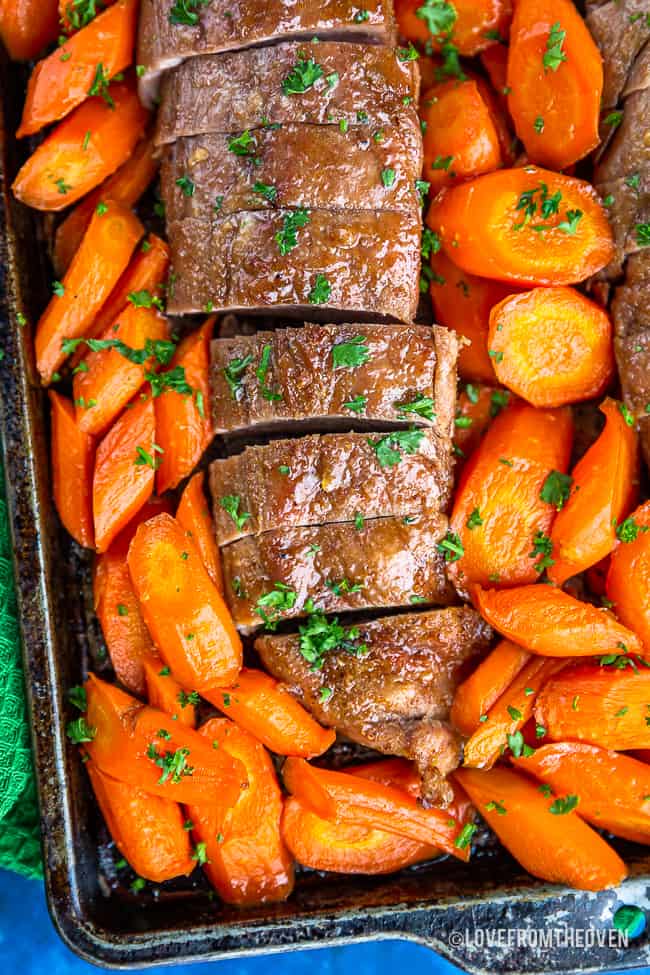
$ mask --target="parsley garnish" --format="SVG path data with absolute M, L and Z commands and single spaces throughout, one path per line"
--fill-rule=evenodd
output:
M 297 597 L 296 591 L 282 583 L 276 582 L 273 589 L 259 598 L 255 607 L 255 611 L 262 619 L 268 629 L 274 629 L 281 614 L 290 610 L 294 607 Z
M 366 337 L 359 335 L 349 341 L 336 344 L 331 347 L 333 369 L 342 368 L 355 368 L 364 364 L 369 360 L 370 356 Z
M 270 344 L 266 344 L 263 349 L 259 364 L 255 372 L 260 385 L 260 391 L 263 398 L 270 402 L 278 401 L 282 399 L 281 393 L 274 391 L 266 385 L 266 379 L 270 365 L 271 355 L 272 349 Z
M 467 823 L 462 828 L 454 842 L 454 846 L 459 849 L 465 849 L 470 844 L 472 836 L 477 831 L 477 826 L 471 823 Z
M 319 274 L 316 277 L 315 282 L 308 296 L 309 303 L 318 305 L 326 303 L 330 299 L 331 293 L 331 286 L 325 275 Z
M 354 521 L 355 529 L 359 531 L 363 530 L 364 526 L 364 518 L 362 514 L 357 512 L 355 515 Z
M 334 595 L 339 596 L 345 593 L 353 594 L 359 592 L 363 589 L 363 585 L 356 583 L 351 583 L 347 578 L 342 578 L 339 582 L 329 579 L 326 580 L 326 586 Z
M 111 109 L 115 109 L 115 103 L 109 92 L 109 78 L 105 71 L 102 63 L 100 61 L 97 65 L 93 81 L 88 91 L 88 96 L 100 96 Z
M 648 526 L 642 526 L 637 524 L 633 516 L 629 516 L 620 524 L 616 528 L 616 535 L 619 540 L 624 543 L 629 543 L 635 541 L 639 534 L 648 532 L 650 529 Z
M 282 82 L 282 90 L 285 95 L 290 95 L 302 93 L 306 91 L 314 85 L 316 81 L 323 76 L 323 70 L 322 66 L 312 59 L 306 60 L 300 57 L 293 68 Z
M 556 798 L 549 808 L 550 812 L 555 815 L 563 815 L 567 814 L 577 807 L 580 798 L 576 795 L 568 795 L 564 798 Z
M 127 296 L 127 301 L 137 308 L 145 308 L 150 309 L 154 307 L 164 312 L 164 304 L 161 298 L 153 295 L 147 289 L 134 292 L 130 292 Z
M 464 556 L 464 548 L 460 536 L 456 533 L 448 531 L 444 539 L 436 545 L 437 550 L 443 554 L 445 562 L 450 563 L 455 562 Z
M 437 254 L 441 248 L 441 242 L 440 238 L 436 232 L 427 227 L 424 227 L 422 236 L 421 253 L 423 259 L 428 260 L 432 254 Z
M 547 476 L 540 492 L 540 498 L 544 501 L 554 506 L 558 511 L 562 509 L 568 500 L 570 495 L 573 480 L 571 476 L 554 470 L 552 470 Z
M 610 112 L 603 120 L 603 123 L 613 128 L 617 128 L 621 123 L 623 119 L 623 112 L 619 110 Z
M 185 174 L 185 175 L 178 177 L 175 181 L 175 183 L 179 188 L 185 197 L 192 197 L 195 192 L 195 185 L 191 178 Z
M 534 559 L 540 556 L 534 567 L 537 572 L 541 574 L 546 569 L 555 564 L 555 560 L 551 556 L 553 548 L 553 543 L 550 537 L 540 530 L 535 535 L 533 541 L 533 549 L 529 554 L 529 558 Z
M 94 740 L 96 733 L 96 728 L 89 726 L 84 717 L 82 716 L 69 723 L 66 728 L 66 734 L 69 740 L 74 744 L 79 744 Z
M 136 458 L 134 462 L 134 466 L 147 466 L 156 471 L 162 462 L 162 458 L 154 455 L 164 453 L 163 448 L 153 442 L 151 445 L 151 454 L 145 448 L 140 445 L 136 446 Z
M 641 247 L 645 247 L 650 246 L 650 223 L 640 223 L 635 226 L 636 242 Z
M 210 862 L 207 855 L 207 846 L 206 842 L 198 842 L 195 846 L 191 858 L 194 862 L 195 860 L 199 866 L 201 866 Z
M 407 48 L 397 48 L 396 54 L 399 61 L 402 62 L 408 62 L 416 60 L 420 57 L 419 53 L 412 43 L 410 41 Z
M 452 31 L 457 18 L 457 12 L 453 4 L 444 0 L 424 0 L 422 6 L 418 7 L 415 12 L 416 17 L 424 21 L 429 31 L 432 36 L 449 35 Z
M 344 408 L 356 413 L 360 413 L 365 410 L 367 403 L 367 397 L 364 395 L 358 395 L 351 400 L 343 404 Z
M 236 137 L 231 137 L 228 141 L 228 150 L 232 152 L 237 156 L 246 157 L 254 154 L 257 147 L 255 140 L 249 130 L 245 130 L 242 134 Z
M 573 210 L 567 210 L 566 219 L 557 224 L 557 229 L 573 236 L 576 233 L 578 225 L 583 216 L 583 212 L 578 209 Z
M 66 5 L 65 12 L 65 18 L 68 22 L 71 28 L 76 31 L 87 25 L 90 21 L 94 19 L 98 12 L 97 6 L 98 2 L 101 10 L 104 6 L 103 0 L 72 0 Z
M 456 45 L 450 41 L 446 41 L 441 47 L 440 51 L 443 61 L 442 66 L 435 69 L 435 74 L 436 80 L 443 80 L 447 78 L 454 77 L 461 81 L 467 80 L 467 77 L 463 71 L 461 66 L 458 49 Z
M 261 196 L 269 202 L 274 203 L 277 197 L 277 189 L 275 186 L 256 181 L 252 188 L 252 192 Z
M 85 687 L 78 685 L 70 688 L 67 696 L 71 704 L 84 713 L 87 709 L 87 697 Z
M 391 432 L 377 440 L 367 438 L 367 442 L 374 450 L 378 461 L 381 467 L 391 467 L 400 463 L 402 459 L 402 453 L 409 455 L 416 454 L 425 431 L 415 428 L 409 428 L 408 430 Z
M 233 358 L 223 370 L 224 375 L 230 389 L 232 399 L 237 399 L 240 391 L 243 385 L 243 374 L 247 368 L 253 361 L 253 355 L 249 354 L 242 358 Z
M 546 45 L 546 49 L 543 58 L 543 64 L 545 71 L 550 70 L 557 71 L 561 64 L 567 60 L 566 54 L 562 49 L 566 36 L 566 31 L 562 29 L 559 21 L 553 24 L 550 30 Z
M 431 397 L 419 393 L 410 401 L 396 404 L 396 408 L 397 412 L 403 415 L 410 413 L 418 415 L 429 420 L 433 420 L 436 415 L 433 410 L 434 402 Z
M 544 118 L 541 116 L 536 116 L 533 126 L 536 133 L 541 134 L 544 130 Z
M 171 24 L 178 25 L 195 26 L 199 20 L 197 9 L 208 4 L 211 0 L 175 0 L 174 4 L 171 8 L 169 14 L 169 20 Z
M 475 507 L 470 514 L 468 518 L 466 523 L 466 527 L 470 530 L 483 525 L 483 519 L 481 518 L 479 508 Z
M 392 187 L 395 181 L 396 174 L 394 169 L 390 168 L 384 168 L 381 173 L 381 177 L 382 185 L 386 188 Z
M 298 245 L 298 230 L 305 227 L 309 222 L 309 211 L 303 208 L 299 208 L 292 212 L 285 215 L 282 230 L 276 232 L 275 237 L 281 255 L 286 255 Z
M 192 776 L 194 768 L 187 764 L 187 758 L 190 753 L 190 749 L 186 747 L 181 747 L 174 752 L 166 751 L 164 755 L 157 752 L 156 747 L 153 743 L 148 746 L 146 754 L 162 771 L 158 784 L 164 784 L 170 777 L 172 783 L 176 784 L 180 783 L 183 776 Z
M 316 610 L 309 615 L 306 622 L 299 627 L 300 638 L 299 643 L 300 654 L 312 665 L 311 669 L 315 671 L 322 668 L 327 654 L 336 650 L 343 650 L 356 656 L 362 655 L 367 652 L 366 644 L 357 642 L 360 634 L 359 627 L 353 627 L 347 630 L 339 624 L 338 617 L 333 617 L 330 621 L 321 610 Z

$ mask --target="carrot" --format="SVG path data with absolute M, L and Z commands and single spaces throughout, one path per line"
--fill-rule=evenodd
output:
M 470 456 L 476 448 L 493 420 L 512 399 L 510 392 L 483 385 L 468 383 L 460 391 L 457 401 L 454 436 L 454 447 L 457 456 L 463 460 Z
M 480 75 L 475 75 L 474 79 L 477 83 L 480 94 L 487 107 L 498 138 L 501 152 L 502 164 L 509 167 L 513 166 L 517 157 L 516 152 L 517 142 L 511 131 L 510 120 L 507 108 L 507 100 L 496 92 L 490 82 Z M 504 50 L 503 44 L 494 45 Z
M 207 573 L 197 549 L 187 542 L 185 532 L 177 520 L 164 513 L 139 527 L 128 553 L 129 570 L 145 622 L 162 657 L 181 684 L 201 691 L 234 683 L 242 664 L 242 644 L 224 600 Z
M 508 688 L 530 658 L 530 653 L 508 640 L 502 640 L 484 659 L 467 679 L 457 688 L 450 713 L 450 720 L 462 734 L 469 736 L 479 728 L 481 721 L 498 699 Z
M 650 844 L 650 770 L 643 762 L 607 749 L 583 743 L 567 742 L 547 745 L 535 750 L 534 754 L 513 759 L 515 765 L 551 786 L 555 793 L 578 793 L 579 801 L 576 810 L 578 815 L 595 826 L 636 842 Z
M 572 472 L 573 487 L 569 498 L 556 517 L 551 533 L 554 564 L 549 567 L 548 576 L 559 586 L 570 577 L 596 564 L 613 550 L 616 543 L 617 533 L 625 533 L 626 529 L 619 527 L 632 508 L 638 492 L 639 469 L 638 438 L 634 427 L 629 425 L 621 411 L 621 404 L 609 399 L 599 407 L 606 417 L 606 424 L 603 432 L 583 456 Z M 633 584 L 631 576 L 625 583 Z
M 196 692 L 187 691 L 178 683 L 157 653 L 151 651 L 143 660 L 143 666 L 146 689 L 146 696 L 150 705 L 163 711 L 182 724 L 192 728 L 196 728 L 196 715 L 195 702 Z
M 455 79 L 437 84 L 424 93 L 420 102 L 419 111 L 423 129 L 424 157 L 424 178 L 429 182 L 434 194 L 442 187 L 497 169 L 502 163 L 499 139 L 491 114 L 476 82 L 469 79 L 462 81 Z
M 550 740 L 558 741 L 569 740 L 580 741 L 619 751 L 650 748 L 650 727 L 647 720 L 650 714 L 650 670 L 643 658 L 613 653 L 601 657 L 601 666 L 593 662 L 587 662 L 567 668 L 548 682 L 539 696 L 535 708 L 535 719 L 540 726 L 544 727 Z
M 48 384 L 65 359 L 64 340 L 82 337 L 89 328 L 94 316 L 109 295 L 127 264 L 132 252 L 143 232 L 143 227 L 134 215 L 119 204 L 109 203 L 95 213 L 81 244 L 60 286 L 55 293 L 38 323 L 35 340 L 37 367 L 43 381 Z
M 181 497 L 176 513 L 176 517 L 181 526 L 198 549 L 207 572 L 220 594 L 224 593 L 223 573 L 219 551 L 216 542 L 216 535 L 213 522 L 203 489 L 204 474 L 198 471 L 188 482 Z
M 517 772 L 499 767 L 486 771 L 459 769 L 453 775 L 466 790 L 486 821 L 512 855 L 532 875 L 549 882 L 565 884 L 578 889 L 599 890 L 619 884 L 626 876 L 626 866 L 610 846 L 572 811 L 571 797 L 559 800 L 544 796 L 535 784 Z
M 0 37 L 11 59 L 17 61 L 28 61 L 34 59 L 45 47 L 56 39 L 58 31 L 58 17 L 57 0 L 4 0 L 0 5 Z
M 443 251 L 431 255 L 430 265 L 433 274 L 430 284 L 430 293 L 433 305 L 435 318 L 438 323 L 454 330 L 470 343 L 461 346 L 458 363 L 459 376 L 464 380 L 472 382 L 482 382 L 495 385 L 496 379 L 493 360 L 488 354 L 488 340 L 489 318 L 492 308 L 517 289 L 513 286 L 468 274 L 455 265 Z
M 445 51 L 445 46 L 451 42 L 461 55 L 472 56 L 494 43 L 495 35 L 507 32 L 512 13 L 511 0 L 456 0 L 452 3 L 440 3 L 435 0 L 395 0 L 395 10 L 400 34 L 410 41 L 425 43 L 429 42 Z
M 29 80 L 21 123 L 16 135 L 20 138 L 37 132 L 45 126 L 62 118 L 79 105 L 100 85 L 128 67 L 132 61 L 137 22 L 138 0 L 119 0 L 114 6 L 100 14 L 90 23 L 36 65 Z
M 169 389 L 156 398 L 156 426 L 160 444 L 163 449 L 162 460 L 157 475 L 157 486 L 159 493 L 177 486 L 180 481 L 192 471 L 213 438 L 208 372 L 209 366 L 209 345 L 216 318 L 210 317 L 201 328 L 187 336 L 180 344 L 171 363 L 171 368 L 183 371 L 185 382 L 194 390 L 191 395 Z
M 615 372 L 611 323 L 609 315 L 599 306 L 568 286 L 537 289 L 505 298 L 492 307 L 489 318 L 488 346 L 498 381 L 536 407 L 557 407 L 600 396 L 610 384 Z
M 613 552 L 606 581 L 606 590 L 608 598 L 614 603 L 615 609 L 622 622 L 637 632 L 646 646 L 650 647 L 650 502 L 645 502 L 628 518 L 621 522 L 617 529 L 619 539 Z
M 465 745 L 463 765 L 478 768 L 491 768 L 508 746 L 516 754 L 521 752 L 525 747 L 521 731 L 533 714 L 535 700 L 542 686 L 559 668 L 565 665 L 565 661 L 533 657 L 524 666 L 492 706 L 482 715 L 476 728 Z
M 557 589 L 546 586 L 528 586 L 507 590 L 484 590 L 477 586 L 473 594 L 480 612 L 487 621 L 504 636 L 536 654 L 550 657 L 583 656 L 617 653 L 621 651 L 644 656 L 646 651 L 637 635 L 617 621 L 610 613 L 578 600 Z
M 449 257 L 464 270 L 480 276 L 532 285 L 565 285 L 583 281 L 610 262 L 613 256 L 612 233 L 599 198 L 591 185 L 583 181 L 532 166 L 499 170 L 460 185 L 443 189 L 433 201 L 427 215 L 427 225 L 440 236 L 443 248 Z
M 145 137 L 138 143 L 125 163 L 97 189 L 87 195 L 62 221 L 56 230 L 53 255 L 53 261 L 56 274 L 60 277 L 65 273 L 77 250 L 99 203 L 103 201 L 113 200 L 122 204 L 127 208 L 133 206 L 145 191 L 156 175 L 158 163 L 153 154 L 153 140 L 149 137 Z M 148 242 L 153 243 L 155 235 L 150 235 Z M 164 271 L 156 282 L 164 278 Z M 153 286 L 148 289 L 153 292 Z
M 152 795 L 135 786 L 121 782 L 105 774 L 92 762 L 87 762 L 86 767 L 96 799 L 113 840 L 121 853 L 139 877 L 158 883 L 191 873 L 196 865 L 191 858 L 191 851 L 188 831 L 183 828 L 184 817 L 180 805 L 169 798 Z
M 509 50 L 505 45 L 497 43 L 489 46 L 480 54 L 480 61 L 490 81 L 501 107 L 507 110 L 507 71 Z
M 446 553 L 452 578 L 460 585 L 493 582 L 513 586 L 536 580 L 545 565 L 543 548 L 555 514 L 554 508 L 543 498 L 544 485 L 552 471 L 565 472 L 568 464 L 573 432 L 572 418 L 568 411 L 537 410 L 519 401 L 510 405 L 497 416 L 472 456 L 463 468 L 450 521 L 450 531 L 459 538 L 457 549 Z
M 518 0 L 511 28 L 508 64 L 508 103 L 517 133 L 531 159 L 552 169 L 563 169 L 587 155 L 599 142 L 599 120 L 603 80 L 602 58 L 584 20 L 570 0 Z
M 145 694 L 144 659 L 153 652 L 153 645 L 141 615 L 138 602 L 131 583 L 126 560 L 129 545 L 139 523 L 163 511 L 168 510 L 168 504 L 163 500 L 152 497 L 118 535 L 107 550 L 96 558 L 93 573 L 93 586 L 94 608 L 100 624 L 110 659 L 118 679 L 129 691 L 140 696 Z
M 95 439 L 82 431 L 76 423 L 74 405 L 66 398 L 51 390 L 49 394 L 51 406 L 51 453 L 53 494 L 56 508 L 62 523 L 70 535 L 83 547 L 94 547 L 94 538 L 92 507 L 92 481 L 95 450 Z
M 155 422 L 153 402 L 148 398 L 136 400 L 128 406 L 99 444 L 97 451 L 93 482 L 93 505 L 96 547 L 98 552 L 105 552 L 116 536 L 152 495 L 154 486 L 154 471 L 157 459 L 157 446 L 154 441 L 155 435 Z
M 343 772 L 318 768 L 299 758 L 288 758 L 283 768 L 284 783 L 290 793 L 323 818 L 337 822 L 352 823 L 397 834 L 418 842 L 434 845 L 466 862 L 469 858 L 469 845 L 463 838 L 466 832 L 447 810 L 421 807 L 412 796 L 400 789 Z
M 76 721 L 67 730 L 74 741 L 82 737 L 84 748 L 100 771 L 122 782 L 151 794 L 182 802 L 209 802 L 225 810 L 235 803 L 246 780 L 246 771 L 241 762 L 228 754 L 224 749 L 216 750 L 196 732 L 155 708 L 144 705 L 130 695 L 90 674 L 86 683 L 87 713 L 81 729 Z
M 138 353 L 144 354 L 148 343 L 167 342 L 169 335 L 168 321 L 153 309 L 130 304 L 121 313 L 118 320 L 95 342 L 102 343 L 122 342 L 126 348 L 116 348 L 110 345 L 92 349 L 76 368 L 73 383 L 73 392 L 80 429 L 97 435 L 103 433 L 142 386 L 151 372 L 155 371 L 157 360 L 154 352 L 142 362 L 133 360 L 129 356 L 137 358 Z
M 293 862 L 282 837 L 280 826 L 283 802 L 272 761 L 264 747 L 249 734 L 223 717 L 209 720 L 200 730 L 201 736 L 212 741 L 215 747 L 243 763 L 249 784 L 221 822 L 219 812 L 209 805 L 189 805 L 187 811 L 193 826 L 193 835 L 204 856 L 203 868 L 209 881 L 226 903 L 244 906 L 285 900 L 292 891 L 294 880 Z
M 126 161 L 143 133 L 149 114 L 140 104 L 134 84 L 130 82 L 111 85 L 105 94 L 112 104 L 99 97 L 90 98 L 71 113 L 48 135 L 19 171 L 12 188 L 15 196 L 26 205 L 40 210 L 59 211 L 69 206 L 97 186 Z
M 203 689 L 203 696 L 212 704 L 231 718 L 273 752 L 282 755 L 310 758 L 323 754 L 335 741 L 336 735 L 333 730 L 322 728 L 289 691 L 285 686 L 261 670 L 242 668 L 233 687 Z
M 58 0 L 59 18 L 62 26 L 68 34 L 81 29 L 94 19 L 98 14 L 98 9 L 109 6 L 114 0 L 78 0 Z

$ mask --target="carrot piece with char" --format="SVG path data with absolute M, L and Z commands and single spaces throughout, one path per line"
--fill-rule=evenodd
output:
M 45 47 L 56 39 L 58 31 L 58 15 L 57 0 L 4 0 L 0 5 L 0 37 L 11 59 L 15 61 L 28 61 L 38 56 Z
M 143 232 L 142 224 L 131 212 L 119 204 L 107 203 L 101 212 L 95 211 L 83 240 L 64 278 L 61 286 L 53 296 L 37 325 L 35 340 L 37 368 L 44 383 L 49 383 L 65 359 L 64 340 L 83 337 L 90 328 L 95 315 L 109 295 L 128 263 L 134 249 Z
M 579 461 L 572 473 L 573 484 L 570 496 L 557 515 L 551 532 L 553 565 L 548 568 L 549 578 L 559 585 L 603 559 L 614 549 L 619 524 L 629 513 L 637 498 L 639 476 L 638 438 L 635 428 L 629 424 L 621 411 L 621 404 L 608 398 L 600 407 L 606 418 L 606 424 L 602 433 Z M 621 619 L 636 630 L 635 619 Z M 633 586 L 633 578 L 625 580 Z
M 203 472 L 197 472 L 188 482 L 182 494 L 176 513 L 176 518 L 198 550 L 209 576 L 222 596 L 224 591 L 222 564 L 217 544 L 214 523 L 208 506 L 203 488 L 204 476 Z
M 196 866 L 191 857 L 191 850 L 188 831 L 183 828 L 184 818 L 180 805 L 171 799 L 151 794 L 133 785 L 121 782 L 103 772 L 90 760 L 86 767 L 96 799 L 110 833 L 118 849 L 139 876 L 157 884 L 181 876 L 188 876 Z
M 502 640 L 484 659 L 467 679 L 457 688 L 450 713 L 450 718 L 455 727 L 463 734 L 469 736 L 477 730 L 491 708 L 511 684 L 531 657 L 529 652 L 508 640 Z
M 498 767 L 488 771 L 469 769 L 458 769 L 453 775 L 467 792 L 479 811 L 507 849 L 528 872 L 542 880 L 569 885 L 577 889 L 597 891 L 619 884 L 627 874 L 625 865 L 613 849 L 572 810 L 570 796 L 562 801 L 543 796 L 535 784 L 519 773 L 505 768 Z
M 168 514 L 162 514 L 139 527 L 128 552 L 128 565 L 143 617 L 159 652 L 181 684 L 202 692 L 211 687 L 228 686 L 236 681 L 242 662 L 242 644 L 224 600 L 207 573 L 197 548 L 187 542 L 186 534 L 179 522 Z
M 143 658 L 143 666 L 147 700 L 151 706 L 160 709 L 182 724 L 192 728 L 196 728 L 196 717 L 195 700 L 196 692 L 188 691 L 175 679 L 162 659 L 153 649 Z
M 612 554 L 606 581 L 606 590 L 608 598 L 614 603 L 615 611 L 625 625 L 635 630 L 646 646 L 650 647 L 650 500 L 635 510 L 631 516 L 619 525 L 618 530 L 619 539 Z
M 58 211 L 66 208 L 99 185 L 128 159 L 144 130 L 149 113 L 142 107 L 133 82 L 112 84 L 106 93 L 112 104 L 99 97 L 90 98 L 72 112 L 52 130 L 22 167 L 12 186 L 14 194 L 22 203 L 39 210 Z
M 96 440 L 80 429 L 76 421 L 74 407 L 70 400 L 51 390 L 49 394 L 51 406 L 51 446 L 53 493 L 56 508 L 62 523 L 68 532 L 81 546 L 94 547 L 94 534 L 92 510 L 92 482 Z
M 512 14 L 511 0 L 456 0 L 452 3 L 437 3 L 433 0 L 395 0 L 395 10 L 400 34 L 408 40 L 425 44 L 429 42 L 444 53 L 446 44 L 451 42 L 461 55 L 472 56 L 496 42 L 493 36 L 507 33 Z

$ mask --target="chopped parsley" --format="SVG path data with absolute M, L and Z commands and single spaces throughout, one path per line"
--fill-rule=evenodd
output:
M 437 543 L 436 548 L 444 557 L 445 562 L 452 563 L 463 557 L 464 553 L 464 548 L 460 536 L 456 533 L 448 531 L 445 537 L 441 542 Z
M 298 230 L 305 227 L 310 221 L 309 211 L 303 208 L 299 208 L 294 211 L 285 215 L 282 229 L 275 234 L 275 238 L 281 255 L 286 255 L 298 245 Z
M 162 462 L 162 457 L 155 455 L 164 453 L 164 450 L 158 445 L 152 442 L 151 447 L 151 454 L 145 448 L 140 445 L 136 445 L 136 458 L 134 461 L 134 466 L 147 466 L 156 471 Z
M 633 516 L 629 516 L 615 528 L 617 538 L 624 543 L 629 543 L 635 541 L 639 534 L 648 532 L 650 526 L 642 526 L 637 524 Z
M 556 470 L 552 470 L 547 476 L 540 492 L 540 499 L 552 505 L 559 511 L 564 507 L 569 498 L 573 481 L 571 476 L 560 472 Z
M 343 407 L 355 413 L 362 413 L 365 409 L 367 405 L 367 397 L 361 394 L 356 396 L 351 400 L 344 403 Z
M 257 147 L 256 142 L 249 130 L 245 130 L 240 136 L 232 137 L 228 140 L 228 150 L 238 156 L 243 157 L 254 155 Z
M 190 748 L 182 747 L 173 752 L 168 750 L 163 754 L 157 752 L 155 744 L 151 743 L 145 755 L 160 768 L 162 773 L 157 784 L 164 784 L 169 778 L 174 785 L 180 783 L 183 776 L 189 776 L 193 774 L 194 768 L 187 764 L 187 758 L 190 754 Z
M 233 399 L 237 399 L 240 391 L 243 385 L 243 375 L 247 368 L 253 361 L 253 355 L 249 354 L 242 358 L 238 357 L 231 360 L 223 370 L 225 378 L 227 382 Z
M 241 498 L 236 495 L 229 495 L 219 498 L 219 505 L 224 509 L 231 518 L 240 532 L 243 529 L 246 522 L 251 518 L 251 514 L 247 512 L 239 512 L 239 508 L 241 503 Z
M 323 667 L 327 653 L 339 650 L 358 656 L 365 654 L 368 648 L 366 644 L 358 642 L 360 632 L 358 627 L 353 627 L 346 630 L 339 622 L 337 616 L 329 620 L 321 610 L 315 610 L 309 616 L 306 622 L 299 627 L 299 648 L 302 655 L 310 664 L 313 671 L 319 670 Z
M 322 66 L 313 59 L 305 60 L 299 57 L 295 65 L 283 81 L 281 86 L 284 94 L 288 96 L 303 93 L 313 86 L 324 74 Z
M 466 527 L 470 530 L 472 530 L 479 526 L 483 525 L 483 519 L 481 518 L 479 508 L 475 507 L 470 514 L 468 518 L 466 523 Z
M 437 254 L 441 248 L 441 242 L 440 238 L 436 232 L 427 227 L 424 227 L 422 236 L 421 253 L 423 259 L 428 260 L 433 254 Z
M 533 126 L 536 133 L 541 134 L 544 130 L 544 118 L 541 116 L 537 116 L 534 121 Z
M 555 564 L 555 560 L 551 556 L 553 548 L 553 543 L 550 537 L 540 530 L 535 535 L 533 541 L 533 548 L 529 555 L 531 559 L 539 558 L 534 567 L 536 572 L 541 573 Z
M 623 112 L 620 110 L 616 110 L 607 114 L 607 116 L 603 119 L 603 123 L 613 128 L 617 128 L 621 123 L 623 119 Z
M 256 181 L 251 189 L 253 193 L 261 196 L 270 203 L 275 203 L 277 196 L 277 189 L 275 186 Z
M 459 849 L 465 849 L 470 844 L 472 837 L 477 830 L 477 826 L 471 823 L 467 823 L 462 828 L 454 842 L 454 846 Z
M 98 96 L 102 98 L 110 109 L 115 109 L 115 104 L 109 90 L 109 77 L 105 72 L 103 64 L 99 62 L 96 67 L 96 69 L 92 84 L 88 91 L 88 96 Z
M 357 512 L 355 515 L 354 523 L 356 531 L 362 531 L 365 523 L 364 518 L 362 514 Z
M 179 188 L 184 196 L 191 197 L 195 194 L 195 185 L 191 178 L 185 174 L 176 179 L 175 183 Z
M 196 11 L 201 7 L 206 6 L 211 0 L 176 0 L 169 12 L 169 22 L 174 25 L 196 26 L 199 20 L 199 16 Z
M 202 841 L 197 843 L 194 848 L 191 858 L 194 861 L 200 866 L 210 862 L 207 855 L 207 843 Z
M 262 397 L 268 401 L 273 402 L 283 399 L 281 393 L 273 390 L 267 386 L 266 381 L 270 365 L 272 348 L 270 344 L 266 344 L 263 349 L 259 364 L 255 371 L 256 376 L 258 380 Z
M 458 48 L 453 42 L 448 41 L 441 45 L 440 52 L 442 59 L 442 66 L 435 68 L 435 74 L 436 80 L 442 80 L 453 77 L 461 81 L 467 80 L 467 77 L 463 71 L 461 66 Z
M 395 170 L 391 168 L 384 168 L 381 173 L 381 177 L 382 185 L 386 188 L 392 187 L 395 181 L 396 175 Z
M 546 45 L 546 49 L 543 55 L 543 64 L 545 71 L 549 70 L 556 72 L 562 63 L 567 61 L 567 56 L 563 49 L 563 45 L 566 37 L 566 31 L 562 29 L 559 21 L 553 24 L 550 30 Z
M 433 410 L 434 402 L 431 397 L 419 393 L 410 401 L 404 402 L 396 404 L 396 409 L 399 414 L 404 415 L 411 413 L 422 417 L 429 420 L 433 420 L 436 415 Z
M 579 208 L 574 210 L 567 210 L 565 220 L 559 222 L 556 228 L 570 235 L 574 235 L 576 233 L 578 225 L 584 214 Z
M 84 713 L 87 709 L 87 697 L 85 688 L 80 685 L 70 687 L 67 697 L 71 704 Z
M 645 247 L 650 246 L 650 223 L 640 223 L 636 224 L 635 231 L 636 241 L 639 247 Z
M 339 596 L 348 593 L 353 594 L 359 592 L 363 589 L 363 585 L 356 583 L 351 583 L 347 578 L 343 578 L 339 581 L 328 579 L 326 581 L 326 586 L 334 595 Z
M 409 428 L 408 430 L 391 432 L 376 440 L 367 437 L 367 442 L 373 449 L 381 467 L 392 467 L 400 463 L 402 459 L 402 454 L 413 455 L 418 451 L 421 441 L 424 436 L 424 431 L 416 428 Z
M 90 21 L 94 19 L 98 12 L 98 3 L 101 10 L 104 6 L 103 0 L 72 0 L 65 6 L 65 18 L 72 30 L 76 31 L 87 25 Z
M 69 740 L 74 744 L 79 744 L 94 740 L 96 733 L 96 728 L 89 725 L 83 716 L 69 722 L 66 728 L 66 734 Z
M 399 61 L 402 62 L 410 62 L 418 59 L 420 55 L 418 51 L 410 41 L 408 47 L 397 48 L 396 54 Z
M 431 35 L 437 37 L 444 35 L 449 35 L 452 31 L 457 18 L 457 12 L 453 4 L 444 0 L 424 0 L 423 4 L 415 10 L 415 14 L 418 19 L 424 21 Z
M 333 368 L 356 368 L 366 363 L 370 359 L 369 349 L 366 336 L 356 335 L 351 341 L 334 344 L 331 351 Z
M 308 296 L 309 303 L 317 305 L 324 304 L 330 299 L 331 293 L 331 285 L 325 276 L 321 274 L 317 274 L 314 284 Z
M 576 808 L 579 802 L 579 797 L 576 795 L 568 795 L 564 798 L 556 798 L 549 808 L 549 811 L 554 815 L 565 815 L 567 814 Z
M 276 582 L 272 590 L 262 595 L 256 602 L 255 611 L 264 622 L 268 629 L 274 629 L 282 614 L 291 610 L 295 605 L 297 598 L 296 591 L 282 583 Z

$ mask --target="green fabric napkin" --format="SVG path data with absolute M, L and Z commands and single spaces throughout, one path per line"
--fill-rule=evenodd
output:
M 39 832 L 39 817 L 30 746 L 13 575 L 11 543 L 5 497 L 3 472 L 0 465 L 0 866 L 30 877 L 42 877 L 42 869 Z

